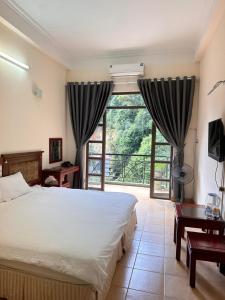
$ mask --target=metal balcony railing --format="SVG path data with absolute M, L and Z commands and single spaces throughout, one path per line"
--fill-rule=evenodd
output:
M 105 160 L 105 182 L 108 183 L 129 184 L 142 185 L 149 185 L 150 181 L 150 161 L 151 155 L 139 155 L 117 154 L 107 153 Z
M 105 160 L 105 183 L 116 184 L 120 184 L 149 186 L 150 182 L 151 159 L 151 155 L 123 154 L 106 153 Z M 166 164 L 159 170 L 155 170 L 155 177 L 160 179 L 161 178 L 169 178 L 170 166 Z M 89 165 L 89 172 L 93 174 L 101 174 L 101 163 L 97 161 L 94 161 L 93 164 Z M 157 160 L 158 159 L 162 161 L 168 161 L 170 158 L 166 156 L 157 156 Z

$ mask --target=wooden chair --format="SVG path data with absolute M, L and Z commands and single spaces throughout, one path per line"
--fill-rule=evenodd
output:
M 196 269 L 196 260 L 215 262 L 220 263 L 220 270 L 224 275 L 225 253 L 225 236 L 221 236 L 217 235 L 200 233 L 196 232 L 187 232 L 187 255 L 186 264 L 189 268 L 190 280 L 190 285 L 193 289 L 195 287 Z

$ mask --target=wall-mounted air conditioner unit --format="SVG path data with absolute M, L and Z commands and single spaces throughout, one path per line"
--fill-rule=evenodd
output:
M 144 76 L 144 64 L 142 63 L 138 63 L 140 64 L 122 64 L 110 65 L 109 72 L 111 77 L 115 77 L 132 76 L 136 76 L 140 77 Z

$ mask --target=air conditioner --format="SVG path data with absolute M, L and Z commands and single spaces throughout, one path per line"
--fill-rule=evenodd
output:
M 136 76 L 140 77 L 144 76 L 144 64 L 142 63 L 138 63 L 140 64 L 122 64 L 110 65 L 109 72 L 111 77 L 115 77 L 132 76 Z

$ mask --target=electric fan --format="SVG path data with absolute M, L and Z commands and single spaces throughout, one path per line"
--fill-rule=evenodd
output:
M 178 164 L 174 164 L 172 168 L 172 177 L 177 180 L 177 181 L 181 183 L 186 184 L 190 183 L 193 179 L 194 177 L 193 168 L 187 164 L 184 163 L 182 167 L 181 168 Z

